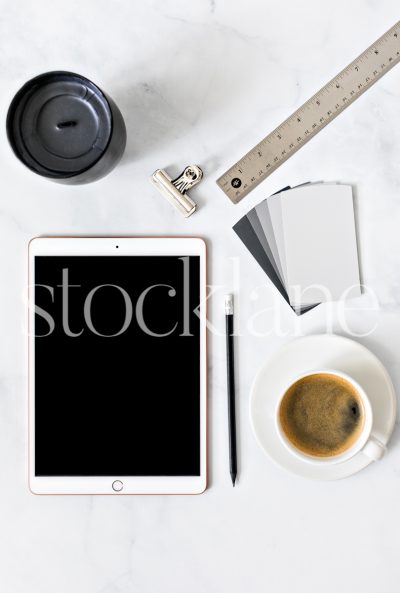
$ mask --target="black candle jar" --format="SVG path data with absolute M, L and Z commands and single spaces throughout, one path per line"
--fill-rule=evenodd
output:
M 8 139 L 13 150 L 18 159 L 34 172 L 57 182 L 67 184 L 81 184 L 95 181 L 105 176 L 116 166 L 123 154 L 126 143 L 126 130 L 123 118 L 115 102 L 92 82 L 84 77 L 70 72 L 55 71 L 40 75 L 27 82 L 16 94 L 8 110 L 6 126 Z

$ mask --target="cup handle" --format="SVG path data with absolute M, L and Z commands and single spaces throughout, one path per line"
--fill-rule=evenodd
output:
M 370 438 L 365 445 L 362 450 L 363 453 L 372 460 L 376 461 L 382 458 L 386 450 L 386 446 L 379 441 L 379 440 L 374 437 L 370 437 Z

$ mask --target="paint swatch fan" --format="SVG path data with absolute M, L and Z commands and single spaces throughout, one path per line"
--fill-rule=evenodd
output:
M 334 301 L 356 297 L 361 294 L 352 190 L 351 186 L 331 183 L 308 183 L 294 188 L 287 188 L 269 197 L 256 206 L 233 227 L 236 233 L 262 268 L 281 295 L 297 314 L 302 314 L 322 302 Z

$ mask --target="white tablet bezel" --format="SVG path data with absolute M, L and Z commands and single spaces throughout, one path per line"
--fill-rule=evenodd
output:
M 34 298 L 33 289 L 35 282 L 34 258 L 38 256 L 103 255 L 123 256 L 130 255 L 158 255 L 200 256 L 200 423 L 200 476 L 191 477 L 168 477 L 162 476 L 140 477 L 124 476 L 102 477 L 39 477 L 34 475 L 35 459 L 35 422 L 35 379 L 34 372 L 35 348 L 33 331 L 29 331 L 29 488 L 35 494 L 109 494 L 113 495 L 148 494 L 200 494 L 206 489 L 207 481 L 207 377 L 206 354 L 206 246 L 204 241 L 199 238 L 165 237 L 161 238 L 111 237 L 104 238 L 48 237 L 40 237 L 31 240 L 29 247 L 29 274 L 28 283 L 29 315 L 28 328 L 34 328 Z M 121 481 L 123 485 L 122 491 L 115 491 L 112 484 L 116 481 Z

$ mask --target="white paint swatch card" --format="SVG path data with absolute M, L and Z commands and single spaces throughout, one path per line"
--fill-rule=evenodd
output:
M 359 296 L 361 293 L 352 190 L 350 185 L 328 184 L 310 184 L 279 194 L 268 199 L 272 219 L 279 252 L 281 265 L 286 267 L 283 271 L 290 303 L 297 306 Z

